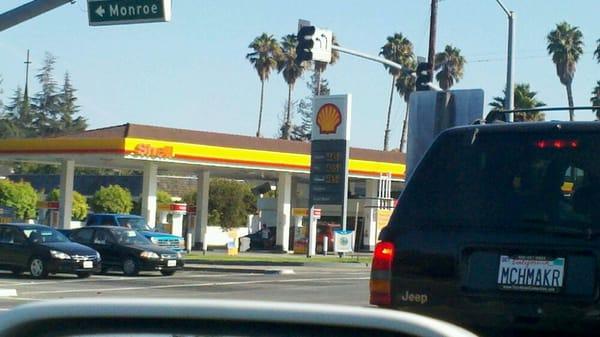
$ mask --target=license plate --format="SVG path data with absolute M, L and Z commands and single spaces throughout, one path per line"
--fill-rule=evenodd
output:
M 167 262 L 167 266 L 170 267 L 175 267 L 176 265 L 176 260 L 168 260 Z
M 531 291 L 553 293 L 559 292 L 563 286 L 565 258 L 552 258 L 540 256 L 511 256 L 501 255 L 498 276 L 498 285 L 501 290 Z
M 87 268 L 93 268 L 93 261 L 84 261 L 83 264 L 83 268 L 89 269 Z

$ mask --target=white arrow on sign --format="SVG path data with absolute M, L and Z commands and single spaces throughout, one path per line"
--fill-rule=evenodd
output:
M 106 12 L 104 8 L 102 7 L 104 6 L 99 6 L 95 12 L 98 16 L 103 17 L 103 16 L 105 13 Z

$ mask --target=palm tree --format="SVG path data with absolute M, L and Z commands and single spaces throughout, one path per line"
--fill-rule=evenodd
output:
M 435 59 L 435 71 L 437 71 L 436 78 L 442 90 L 447 90 L 462 79 L 464 70 L 464 66 L 466 62 L 465 58 L 460 53 L 460 49 L 456 48 L 451 45 L 447 45 L 443 52 L 436 54 Z
M 296 48 L 298 43 L 296 34 L 290 34 L 283 37 L 281 41 L 281 46 L 282 52 L 277 66 L 278 72 L 283 74 L 284 79 L 288 85 L 288 93 L 287 110 L 284 125 L 282 131 L 282 138 L 286 139 L 290 139 L 291 117 L 291 109 L 292 91 L 296 81 L 302 74 L 304 69 L 304 64 L 297 64 L 295 60 L 296 58 Z
M 583 51 L 583 35 L 579 28 L 571 25 L 566 22 L 563 22 L 556 25 L 556 29 L 550 32 L 547 37 L 547 50 L 556 66 L 556 72 L 561 82 L 566 88 L 569 107 L 573 107 L 572 83 L 576 69 L 576 64 Z M 574 121 L 574 110 L 570 109 L 569 114 L 570 120 Z
M 592 97 L 591 95 L 590 102 L 591 102 L 593 106 L 600 106 L 600 81 L 598 81 L 596 86 L 592 92 L 591 91 Z M 593 109 L 596 114 L 597 121 L 598 120 L 600 120 L 600 109 Z
M 261 84 L 261 89 L 259 113 L 258 128 L 255 136 L 260 137 L 264 95 L 264 83 L 269 77 L 271 71 L 277 67 L 277 61 L 280 57 L 281 52 L 280 47 L 276 39 L 271 35 L 265 33 L 255 38 L 248 47 L 254 51 L 247 54 L 246 57 L 254 67 L 258 74 Z
M 600 39 L 598 39 L 597 42 L 597 47 L 594 53 L 594 57 L 595 56 L 598 63 L 600 63 Z
M 414 59 L 413 46 L 411 42 L 400 33 L 396 33 L 392 36 L 388 36 L 387 41 L 381 49 L 379 55 L 384 57 L 386 59 L 404 66 L 412 63 Z M 384 132 L 384 151 L 388 150 L 389 141 L 390 123 L 391 110 L 393 101 L 394 87 L 397 79 L 401 72 L 402 71 L 384 64 L 384 66 L 392 76 L 392 78 L 386 123 L 386 128 Z
M 531 90 L 530 85 L 526 83 L 515 84 L 514 97 L 514 103 L 515 109 L 527 109 L 545 106 L 546 104 L 536 98 L 537 92 Z M 514 117 L 514 122 L 545 121 L 545 114 L 542 112 L 533 112 L 531 113 L 517 112 Z M 504 90 L 504 97 L 494 97 L 492 102 L 488 104 L 493 108 L 490 112 L 492 114 L 496 114 L 501 113 L 504 109 L 504 103 L 506 99 L 506 90 Z
M 396 81 L 396 88 L 398 92 L 403 98 L 405 102 L 406 106 L 401 135 L 400 146 L 399 148 L 400 152 L 405 152 L 404 148 L 406 144 L 407 136 L 407 128 L 409 108 L 409 102 L 410 94 L 415 91 L 416 79 L 411 75 L 405 74 L 401 74 Z M 407 65 L 407 69 L 416 69 L 417 63 L 414 59 L 411 64 Z
M 318 61 L 314 61 L 314 70 L 317 75 L 317 95 L 321 95 L 321 77 L 322 73 L 327 69 L 328 64 L 332 65 L 336 63 L 339 59 L 339 52 L 335 50 L 332 50 L 332 55 L 330 63 Z M 332 44 L 337 46 L 338 45 L 337 39 L 335 35 L 332 35 Z

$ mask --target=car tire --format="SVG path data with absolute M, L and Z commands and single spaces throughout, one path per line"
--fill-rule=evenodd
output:
M 85 278 L 89 278 L 91 275 L 91 273 L 89 272 L 80 272 L 76 274 L 78 278 L 82 278 L 81 279 Z
M 176 271 L 173 270 L 169 271 L 163 271 L 165 270 L 161 271 L 161 274 L 164 276 L 170 276 L 174 275 Z
M 48 271 L 46 266 L 46 262 L 41 258 L 36 256 L 31 258 L 29 262 L 29 269 L 30 275 L 34 278 L 40 279 L 41 278 L 46 278 L 48 275 Z
M 134 276 L 138 275 L 139 271 L 139 265 L 136 259 L 132 257 L 127 257 L 123 262 L 123 271 L 126 276 Z

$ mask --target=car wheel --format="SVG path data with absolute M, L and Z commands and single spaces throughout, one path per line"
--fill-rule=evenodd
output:
M 87 272 L 80 272 L 76 274 L 78 278 L 87 278 L 91 276 L 91 273 Z
M 129 257 L 123 261 L 123 271 L 125 275 L 130 276 L 136 276 L 139 272 L 139 267 L 137 261 L 133 258 Z
M 165 270 L 161 271 L 161 274 L 164 276 L 171 276 L 175 274 L 175 271 L 171 270 L 172 271 L 163 271 Z
M 43 278 L 47 277 L 48 273 L 45 262 L 40 258 L 38 257 L 34 257 L 30 260 L 29 265 L 29 271 L 32 277 L 35 278 Z

